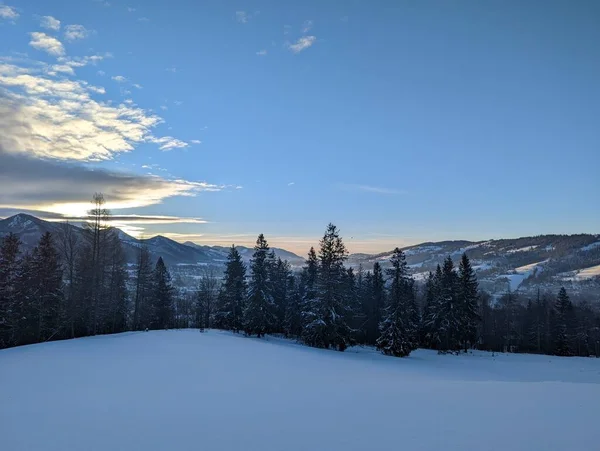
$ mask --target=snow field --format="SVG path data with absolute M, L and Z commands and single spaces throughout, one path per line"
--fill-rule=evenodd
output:
M 261 340 L 215 331 L 184 330 L 128 333 L 33 345 L 0 351 L 0 434 L 3 451 L 191 450 L 336 451 L 392 449 L 434 451 L 559 451 L 590 451 L 600 449 L 600 359 L 478 353 L 458 356 L 438 355 L 434 351 L 418 350 L 405 359 L 387 358 L 368 348 L 353 348 L 344 353 L 313 349 L 275 338 Z

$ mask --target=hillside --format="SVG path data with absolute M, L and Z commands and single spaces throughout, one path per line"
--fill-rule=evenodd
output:
M 0 351 L 0 412 L 3 449 L 14 451 L 58 451 L 80 449 L 99 451 L 110 449 L 157 451 L 162 450 L 273 451 L 402 449 L 428 451 L 507 451 L 596 451 L 600 436 L 597 426 L 597 401 L 600 397 L 600 359 L 478 353 L 467 355 L 437 355 L 434 351 L 418 350 L 405 360 L 386 357 L 368 348 L 352 348 L 344 353 L 308 348 L 281 339 L 253 339 L 224 332 L 188 330 L 127 333 L 26 346 Z
M 493 294 L 500 295 L 510 290 L 534 295 L 538 288 L 545 291 L 557 292 L 560 286 L 566 286 L 574 296 L 600 302 L 600 235 L 581 234 L 577 235 L 550 235 L 474 242 L 470 241 L 454 241 L 428 242 L 404 248 L 411 270 L 418 281 L 423 281 L 449 254 L 456 262 L 462 253 L 466 252 L 476 269 L 481 287 Z M 128 262 L 135 263 L 139 246 L 147 245 L 154 260 L 161 256 L 179 277 L 181 283 L 194 286 L 202 268 L 209 265 L 221 271 L 226 260 L 228 247 L 201 245 L 190 242 L 180 243 L 162 236 L 156 236 L 142 241 L 116 229 L 123 244 Z M 0 221 L 0 237 L 11 232 L 17 234 L 24 243 L 26 249 L 34 246 L 41 234 L 47 231 L 56 232 L 61 225 L 24 214 L 20 214 Z M 353 254 L 349 256 L 348 265 L 370 270 L 376 261 L 387 267 L 391 252 L 373 255 L 367 254 Z M 275 254 L 288 261 L 297 269 L 304 264 L 304 258 L 283 249 L 275 248 Z M 253 252 L 249 247 L 239 246 L 238 249 L 244 261 L 248 264 Z M 76 234 L 83 235 L 85 230 L 71 225 Z

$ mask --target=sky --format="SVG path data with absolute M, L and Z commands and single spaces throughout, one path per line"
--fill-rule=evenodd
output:
M 159 234 L 184 242 L 251 245 L 262 232 L 271 244 L 303 254 L 320 239 L 329 221 L 338 226 L 351 252 L 383 252 L 398 246 L 450 239 L 478 240 L 555 233 L 600 233 L 600 1 L 339 1 L 306 0 L 301 2 L 261 1 L 123 0 L 0 0 L 0 218 L 24 211 L 53 221 L 84 216 L 94 192 L 103 192 L 115 224 L 133 235 L 147 237 Z

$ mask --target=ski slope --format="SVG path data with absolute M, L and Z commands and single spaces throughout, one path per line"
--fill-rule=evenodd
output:
M 0 351 L 0 448 L 7 451 L 208 450 L 307 451 L 401 450 L 440 451 L 590 451 L 600 449 L 600 359 L 476 353 L 472 355 L 444 356 L 421 349 L 405 359 L 386 357 L 366 348 L 353 348 L 344 353 L 313 349 L 275 338 L 261 340 L 215 331 L 204 333 L 188 330 L 129 333 L 42 344 Z

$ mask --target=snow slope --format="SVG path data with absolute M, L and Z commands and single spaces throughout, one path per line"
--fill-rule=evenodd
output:
M 438 356 L 435 352 L 420 350 L 405 359 L 385 357 L 367 348 L 354 348 L 344 353 L 307 348 L 280 339 L 258 340 L 221 332 L 201 333 L 191 330 L 131 333 L 42 344 L 0 351 L 0 435 L 3 450 L 18 451 L 192 450 L 329 451 L 377 450 L 466 451 L 590 451 L 599 449 L 598 404 L 600 397 L 600 359 L 560 358 L 546 356 L 477 354 L 464 356 Z

